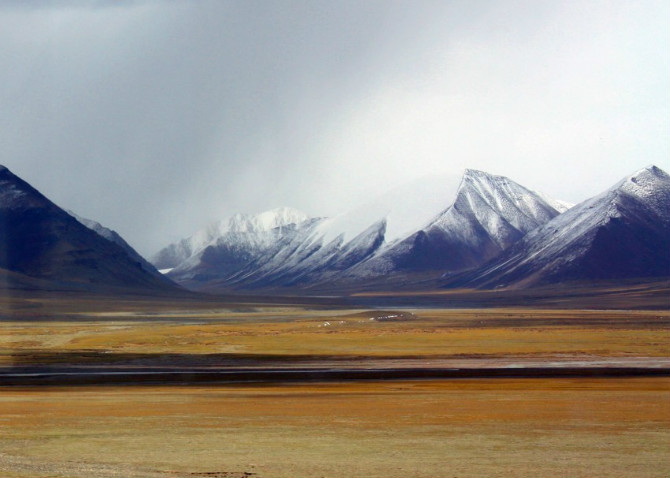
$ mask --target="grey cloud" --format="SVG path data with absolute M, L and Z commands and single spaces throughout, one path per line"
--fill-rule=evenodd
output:
M 668 6 L 663 2 L 588 4 L 565 2 L 209 1 L 192 2 L 129 1 L 119 2 L 32 2 L 33 9 L 10 2 L 0 7 L 0 141 L 2 162 L 65 207 L 115 228 L 145 255 L 223 215 L 286 205 L 301 208 L 312 214 L 331 214 L 400 181 L 441 170 L 474 167 L 508 175 L 523 184 L 575 202 L 652 161 L 667 169 L 669 142 L 668 53 L 657 46 L 670 40 Z

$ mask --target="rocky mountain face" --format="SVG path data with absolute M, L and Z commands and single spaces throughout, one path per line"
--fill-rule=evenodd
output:
M 57 206 L 27 183 L 10 172 L 7 168 L 0 166 L 0 268 L 9 282 L 4 285 L 19 284 L 37 284 L 41 287 L 59 289 L 76 289 L 94 291 L 118 290 L 175 291 L 179 288 L 168 279 L 146 269 L 140 261 L 128 255 L 124 248 L 105 238 L 82 224 L 68 213 Z
M 582 280 L 609 280 L 639 278 L 670 278 L 670 176 L 659 168 L 651 166 L 625 178 L 606 191 L 577 205 L 529 233 L 507 250 L 483 266 L 462 274 L 448 277 L 444 284 L 449 287 L 479 287 L 490 288 L 514 286 L 522 287 Z

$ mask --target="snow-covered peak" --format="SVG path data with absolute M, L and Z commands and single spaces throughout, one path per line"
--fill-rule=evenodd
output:
M 456 281 L 449 285 L 499 287 L 515 283 L 526 286 L 544 283 L 554 283 L 562 281 L 643 277 L 668 277 L 668 234 L 670 219 L 668 206 L 670 202 L 670 176 L 653 165 L 624 178 L 605 191 L 576 205 L 543 225 L 531 231 L 495 261 L 464 275 L 465 281 Z
M 645 199 L 650 199 L 658 195 L 662 191 L 667 191 L 670 178 L 666 172 L 655 166 L 649 166 L 638 171 L 634 174 L 626 178 L 617 185 L 618 189 L 629 194 Z
M 484 171 L 483 171 L 470 168 L 466 168 L 463 172 L 463 178 L 470 178 L 472 179 L 479 178 L 490 179 L 498 177 Z
M 224 234 L 228 232 L 243 233 L 247 233 L 264 232 L 294 224 L 299 224 L 309 219 L 308 215 L 296 209 L 286 207 L 282 207 L 255 214 L 243 214 L 239 213 L 234 215 L 227 220 L 221 221 L 220 226 L 220 233 Z
M 484 197 L 492 199 L 499 205 L 500 196 L 503 195 L 515 199 L 514 204 L 522 209 L 527 201 L 526 192 L 534 194 L 561 214 L 571 208 L 575 204 L 564 201 L 557 200 L 539 191 L 531 190 L 523 187 L 506 177 L 494 175 L 486 172 L 472 169 L 465 169 L 463 182 L 465 185 L 469 184 L 477 190 Z
M 474 192 L 481 198 L 485 199 L 490 206 L 494 206 L 500 210 L 504 210 L 508 206 L 504 202 L 509 202 L 515 207 L 521 210 L 527 210 L 531 205 L 529 201 L 529 193 L 535 193 L 506 178 L 508 177 L 494 175 L 480 171 L 469 169 L 465 171 L 461 188 L 461 192 L 468 189 Z
M 436 220 L 435 226 L 445 229 L 458 229 L 462 217 L 469 217 L 479 223 L 504 249 L 506 241 L 505 236 L 510 232 L 525 233 L 546 222 L 557 214 L 558 210 L 546 201 L 538 194 L 503 176 L 494 175 L 480 171 L 469 169 L 464 174 L 453 208 Z
M 256 234 L 270 231 L 277 228 L 281 228 L 293 224 L 299 224 L 309 219 L 309 216 L 299 210 L 287 207 L 282 207 L 254 214 L 237 213 L 226 219 L 213 223 L 198 231 L 194 235 L 187 239 L 193 252 L 200 250 L 221 237 L 231 233 Z
M 621 193 L 635 196 L 643 200 L 651 207 L 659 213 L 662 212 L 669 207 L 667 201 L 670 194 L 670 177 L 666 172 L 655 166 L 650 166 L 638 171 L 615 186 Z
M 649 166 L 638 171 L 631 175 L 624 178 L 603 192 L 578 204 L 565 214 L 566 218 L 559 218 L 562 222 L 576 224 L 584 220 L 585 215 L 600 223 L 610 218 L 619 216 L 619 206 L 624 196 L 636 197 L 648 207 L 656 211 L 659 216 L 664 214 L 670 201 L 670 177 L 666 172 L 655 166 Z

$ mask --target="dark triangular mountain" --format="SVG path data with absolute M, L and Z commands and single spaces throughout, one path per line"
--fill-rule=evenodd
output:
M 652 165 L 624 179 L 605 192 L 574 207 L 530 233 L 498 257 L 481 267 L 463 274 L 448 278 L 445 284 L 449 287 L 473 287 L 492 288 L 514 286 L 532 286 L 574 281 L 610 280 L 670 277 L 670 179 L 667 173 Z
M 86 227 L 27 183 L 10 172 L 7 168 L 0 166 L 0 266 L 5 276 L 16 278 L 25 276 L 31 280 L 12 280 L 11 283 L 47 284 L 54 288 L 71 288 L 94 291 L 103 290 L 176 290 L 177 286 L 167 279 L 146 271 L 140 262 L 130 257 L 123 248 Z

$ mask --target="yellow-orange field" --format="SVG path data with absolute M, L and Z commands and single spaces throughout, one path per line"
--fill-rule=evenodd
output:
M 189 386 L 0 387 L 0 477 L 293 477 L 526 477 L 549 476 L 592 477 L 670 477 L 670 378 L 502 379 Z M 133 302 L 14 300 L 0 303 L 0 367 L 33 366 L 159 363 L 174 360 L 208 366 L 222 366 L 228 357 L 237 364 L 320 365 L 337 361 L 352 366 L 415 363 L 444 366 L 494 366 L 508 363 L 537 365 L 575 361 L 670 366 L 670 314 L 656 310 L 560 310 L 521 308 L 473 309 L 356 310 L 239 304 Z
M 436 358 L 472 356 L 533 356 L 670 357 L 670 317 L 665 311 L 610 311 L 511 309 L 495 309 L 382 311 L 310 310 L 294 308 L 260 308 L 252 311 L 237 312 L 226 309 L 153 313 L 134 312 L 80 312 L 55 316 L 50 320 L 31 321 L 19 320 L 0 323 L 0 364 L 10 364 L 20 356 L 48 354 L 52 361 L 58 353 L 103 352 L 110 358 L 117 354 L 219 354 L 292 357 L 297 356 L 362 357 L 417 357 Z
M 35 389 L 4 389 L 0 394 L 0 475 L 4 477 L 207 477 L 487 477 L 526 477 L 549 476 L 592 477 L 667 477 L 670 466 L 670 384 L 666 378 L 644 379 L 578 379 L 468 380 L 255 386 L 187 387 L 119 387 Z

